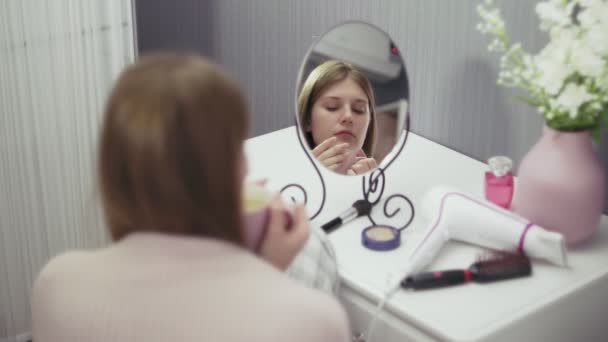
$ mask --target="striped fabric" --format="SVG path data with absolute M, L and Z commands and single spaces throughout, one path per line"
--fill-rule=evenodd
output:
M 340 282 L 335 253 L 332 246 L 325 233 L 319 228 L 312 228 L 310 237 L 303 249 L 292 263 L 287 271 L 290 276 L 309 286 L 337 295 L 340 287 Z
M 111 85 L 120 71 L 134 59 L 134 39 L 131 0 L 1 0 L 0 5 L 0 342 L 26 342 L 30 328 L 30 291 L 32 283 L 41 268 L 51 257 L 68 249 L 98 246 L 107 241 L 98 207 L 98 193 L 93 184 L 97 134 L 104 102 Z

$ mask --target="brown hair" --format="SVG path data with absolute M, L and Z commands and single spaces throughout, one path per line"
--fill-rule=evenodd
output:
M 304 130 L 311 122 L 311 115 L 314 104 L 327 88 L 349 77 L 363 90 L 367 97 L 369 102 L 370 116 L 370 122 L 366 133 L 366 137 L 363 144 L 363 150 L 367 156 L 371 156 L 374 150 L 376 129 L 375 120 L 375 99 L 372 86 L 366 76 L 352 65 L 341 61 L 333 60 L 329 60 L 316 67 L 309 75 L 303 85 L 299 95 L 297 103 L 299 120 Z M 311 133 L 305 132 L 306 139 L 311 149 L 316 146 Z
M 196 55 L 155 54 L 141 59 L 122 73 L 108 99 L 100 138 L 98 168 L 104 214 L 113 240 L 118 240 L 135 231 L 154 231 L 166 233 L 213 237 L 240 243 L 242 239 L 240 170 L 242 159 L 242 146 L 248 130 L 248 112 L 245 100 L 237 84 L 212 63 Z

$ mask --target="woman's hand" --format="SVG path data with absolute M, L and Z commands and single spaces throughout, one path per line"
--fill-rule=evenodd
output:
M 351 153 L 348 143 L 341 143 L 335 136 L 327 139 L 313 149 L 312 152 L 313 156 L 323 165 L 332 171 L 339 172 L 342 165 L 344 163 Z
M 290 228 L 286 213 L 286 209 L 278 194 L 273 200 L 270 206 L 270 217 L 266 234 L 261 246 L 260 253 L 261 257 L 268 261 L 276 267 L 283 271 L 287 269 L 288 267 L 307 241 L 310 233 L 309 222 L 303 205 L 299 204 L 293 208 L 293 221 Z
M 359 157 L 357 161 L 353 164 L 347 172 L 347 175 L 360 175 L 377 168 L 377 164 L 375 160 L 376 159 L 364 157 Z

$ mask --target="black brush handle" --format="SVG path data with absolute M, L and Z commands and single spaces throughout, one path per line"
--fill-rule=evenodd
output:
M 478 283 L 486 283 L 517 278 L 521 277 L 530 276 L 532 272 L 531 264 L 528 262 L 512 263 L 514 264 L 497 265 L 485 266 L 482 262 L 473 264 L 470 268 L 471 272 L 473 275 L 473 280 Z
M 465 283 L 471 278 L 467 276 L 467 270 L 447 270 L 445 271 L 429 272 L 421 273 L 409 276 L 402 281 L 400 285 L 404 288 L 417 290 L 422 289 L 427 289 L 443 287 L 456 285 Z
M 342 219 L 340 217 L 336 217 L 322 226 L 321 228 L 328 234 L 332 232 L 338 228 L 342 223 Z

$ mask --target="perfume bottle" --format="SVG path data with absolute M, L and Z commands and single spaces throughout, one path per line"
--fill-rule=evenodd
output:
M 485 173 L 485 195 L 486 199 L 504 208 L 509 209 L 512 200 L 514 189 L 514 183 L 513 176 L 511 171 L 512 167 L 512 161 L 510 158 L 503 156 L 496 156 L 489 159 L 488 163 L 490 170 Z

